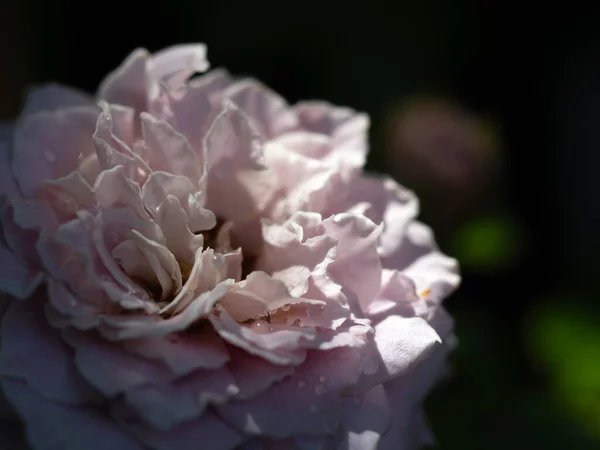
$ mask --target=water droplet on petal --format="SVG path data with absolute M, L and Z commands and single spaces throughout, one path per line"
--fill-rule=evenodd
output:
M 281 307 L 282 312 L 283 311 L 286 312 L 290 310 L 291 306 L 288 304 L 286 304 Z
M 376 373 L 378 371 L 379 367 L 379 362 L 377 358 L 372 356 L 363 357 L 363 358 L 361 362 L 362 364 L 362 372 L 367 375 L 371 375 Z
M 326 387 L 321 384 L 320 384 L 316 386 L 314 390 L 315 394 L 321 396 L 319 395 L 323 395 L 326 391 Z
M 311 413 L 316 413 L 318 409 L 317 408 L 315 405 L 311 404 L 308 408 Z
M 259 333 L 264 333 L 268 332 L 270 327 L 268 323 L 262 320 L 256 320 L 253 324 L 252 322 L 251 328 L 254 332 Z
M 299 388 L 303 388 L 306 387 L 307 383 L 303 381 L 299 381 L 298 380 L 297 385 Z
M 226 389 L 227 394 L 233 396 L 234 396 L 240 393 L 240 389 L 237 386 L 233 385 L 229 385 Z
M 43 153 L 44 156 L 47 161 L 52 162 L 56 160 L 56 155 L 52 152 L 49 150 L 44 150 Z

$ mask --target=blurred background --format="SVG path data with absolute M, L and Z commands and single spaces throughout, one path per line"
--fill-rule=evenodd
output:
M 600 448 L 600 213 L 600 14 L 571 2 L 556 6 L 494 1 L 378 0 L 303 0 L 298 2 L 225 0 L 213 1 L 170 0 L 156 5 L 150 3 L 27 0 L 0 3 L 0 120 L 16 116 L 27 86 L 52 80 L 93 92 L 104 75 L 118 65 L 131 50 L 141 46 L 154 50 L 180 42 L 199 41 L 208 43 L 211 65 L 227 67 L 233 74 L 256 76 L 291 101 L 319 98 L 367 112 L 372 115 L 370 170 L 386 172 L 418 193 L 422 201 L 422 219 L 435 228 L 441 248 L 461 261 L 464 280 L 462 287 L 446 304 L 455 319 L 459 346 L 452 359 L 451 376 L 434 391 L 426 406 L 440 449 L 568 449 L 579 450 Z

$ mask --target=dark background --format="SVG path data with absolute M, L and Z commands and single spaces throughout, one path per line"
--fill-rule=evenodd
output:
M 290 2 L 271 0 L 168 1 L 159 2 L 28 0 L 18 4 L 0 3 L 0 119 L 16 116 L 27 85 L 55 80 L 93 93 L 101 78 L 120 63 L 129 52 L 139 46 L 154 50 L 177 43 L 196 41 L 207 43 L 212 67 L 223 66 L 238 75 L 253 75 L 293 102 L 302 99 L 323 99 L 372 114 L 370 169 L 389 172 L 422 196 L 423 219 L 434 226 L 442 249 L 461 260 L 464 278 L 462 288 L 446 302 L 455 319 L 459 346 L 452 360 L 451 376 L 435 390 L 426 405 L 440 449 L 600 449 L 600 236 L 600 13 L 572 2 L 558 4 L 517 2 L 406 0 L 306 0 Z M 458 157 L 443 138 L 431 147 L 413 149 L 388 138 L 403 118 L 396 114 L 421 95 L 441 101 L 458 120 L 465 115 L 490 125 L 493 144 L 462 147 Z M 430 152 L 435 159 L 477 168 L 463 176 L 456 188 L 413 153 Z

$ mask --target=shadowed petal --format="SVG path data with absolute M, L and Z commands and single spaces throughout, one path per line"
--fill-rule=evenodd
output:
M 36 450 L 79 450 L 83 449 L 94 450 L 143 450 L 142 446 L 132 437 L 122 430 L 118 424 L 103 412 L 90 408 L 80 408 L 70 407 L 45 400 L 24 383 L 16 380 L 2 379 L 2 387 L 10 402 L 14 405 L 26 424 L 28 440 Z

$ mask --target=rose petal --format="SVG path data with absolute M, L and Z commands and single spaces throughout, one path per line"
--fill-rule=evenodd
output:
M 211 450 L 231 450 L 244 441 L 244 437 L 210 411 L 199 418 L 182 424 L 168 431 L 160 431 L 150 426 L 140 423 L 126 423 L 125 426 L 131 430 L 143 443 L 153 450 L 197 450 L 199 445 L 204 442 L 211 444 Z
M 360 353 L 354 349 L 343 348 L 334 350 L 310 352 L 304 364 L 297 367 L 293 375 L 268 389 L 265 393 L 254 398 L 216 406 L 217 413 L 245 434 L 266 436 L 280 439 L 296 435 L 332 434 L 337 428 L 341 406 L 340 395 L 357 381 L 360 371 Z
M 345 438 L 338 448 L 340 450 L 376 450 L 380 448 L 379 445 L 380 440 L 387 432 L 391 424 L 391 419 L 390 410 L 396 405 L 390 405 L 385 389 L 382 385 L 378 385 L 360 397 L 344 399 L 344 407 L 341 421 L 344 429 L 344 434 Z
M 364 392 L 376 385 L 387 382 L 403 374 L 411 372 L 419 362 L 426 358 L 434 349 L 436 345 L 440 345 L 441 339 L 433 328 L 429 325 L 427 321 L 419 317 L 405 318 L 398 316 L 389 316 L 376 325 L 374 339 L 375 351 L 364 356 L 363 361 L 362 376 L 360 381 L 351 391 L 357 393 Z
M 31 301 L 38 303 L 37 299 L 31 299 L 27 301 L 16 301 L 12 303 L 5 313 L 0 330 L 1 345 L 0 356 L 0 376 L 16 378 L 23 381 L 32 389 L 47 399 L 67 404 L 78 404 L 89 400 L 90 393 L 79 376 L 72 362 L 72 354 L 55 330 L 51 329 L 45 321 L 43 315 L 43 311 L 35 310 Z
M 31 197 L 41 188 L 46 180 L 60 178 L 67 175 L 77 168 L 80 155 L 87 155 L 93 152 L 92 142 L 90 138 L 94 132 L 95 123 L 98 116 L 98 110 L 94 107 L 78 107 L 64 109 L 54 112 L 42 112 L 28 117 L 19 122 L 15 129 L 14 135 L 11 170 L 24 196 Z
M 35 270 L 26 262 L 17 256 L 3 245 L 0 244 L 0 264 L 3 268 L 0 277 L 0 290 L 22 299 L 29 297 L 43 281 L 44 277 L 42 273 Z
M 210 328 L 202 328 L 201 330 L 173 335 L 163 338 L 132 340 L 124 341 L 124 348 L 131 352 L 147 358 L 162 361 L 172 373 L 178 376 L 183 376 L 197 369 L 216 369 L 221 367 L 231 359 L 223 343 Z
M 278 135 L 297 126 L 298 121 L 295 115 L 289 108 L 286 101 L 274 92 L 255 80 L 244 80 L 234 84 L 224 91 L 223 95 L 234 103 L 250 118 L 252 124 L 261 134 L 264 139 L 268 139 Z
M 126 433 L 110 418 L 102 412 L 91 408 L 75 408 L 49 401 L 44 399 L 21 381 L 6 379 L 2 379 L 2 386 L 7 397 L 17 410 L 26 423 L 28 440 L 35 449 L 44 450 L 54 450 L 59 448 L 66 450 L 78 450 L 83 448 L 91 450 L 103 450 L 107 448 L 114 450 L 143 450 L 142 446 Z
M 135 387 L 127 391 L 124 397 L 126 404 L 138 412 L 141 419 L 158 430 L 166 431 L 180 424 L 200 417 L 205 411 L 209 404 L 220 404 L 226 402 L 229 397 L 240 391 L 235 384 L 234 380 L 226 369 L 219 370 L 196 371 L 171 384 L 149 385 Z
M 94 100 L 86 93 L 70 87 L 55 83 L 50 83 L 34 87 L 28 91 L 24 107 L 21 113 L 21 117 L 25 117 L 43 111 L 53 111 L 62 108 L 68 107 L 92 105 Z
M 119 104 L 132 107 L 137 111 L 143 111 L 147 105 L 147 92 L 149 88 L 149 83 L 147 77 L 147 64 L 150 56 L 147 50 L 143 49 L 136 49 L 128 56 L 120 66 L 106 77 L 102 82 L 98 90 L 98 97 L 109 103 Z

